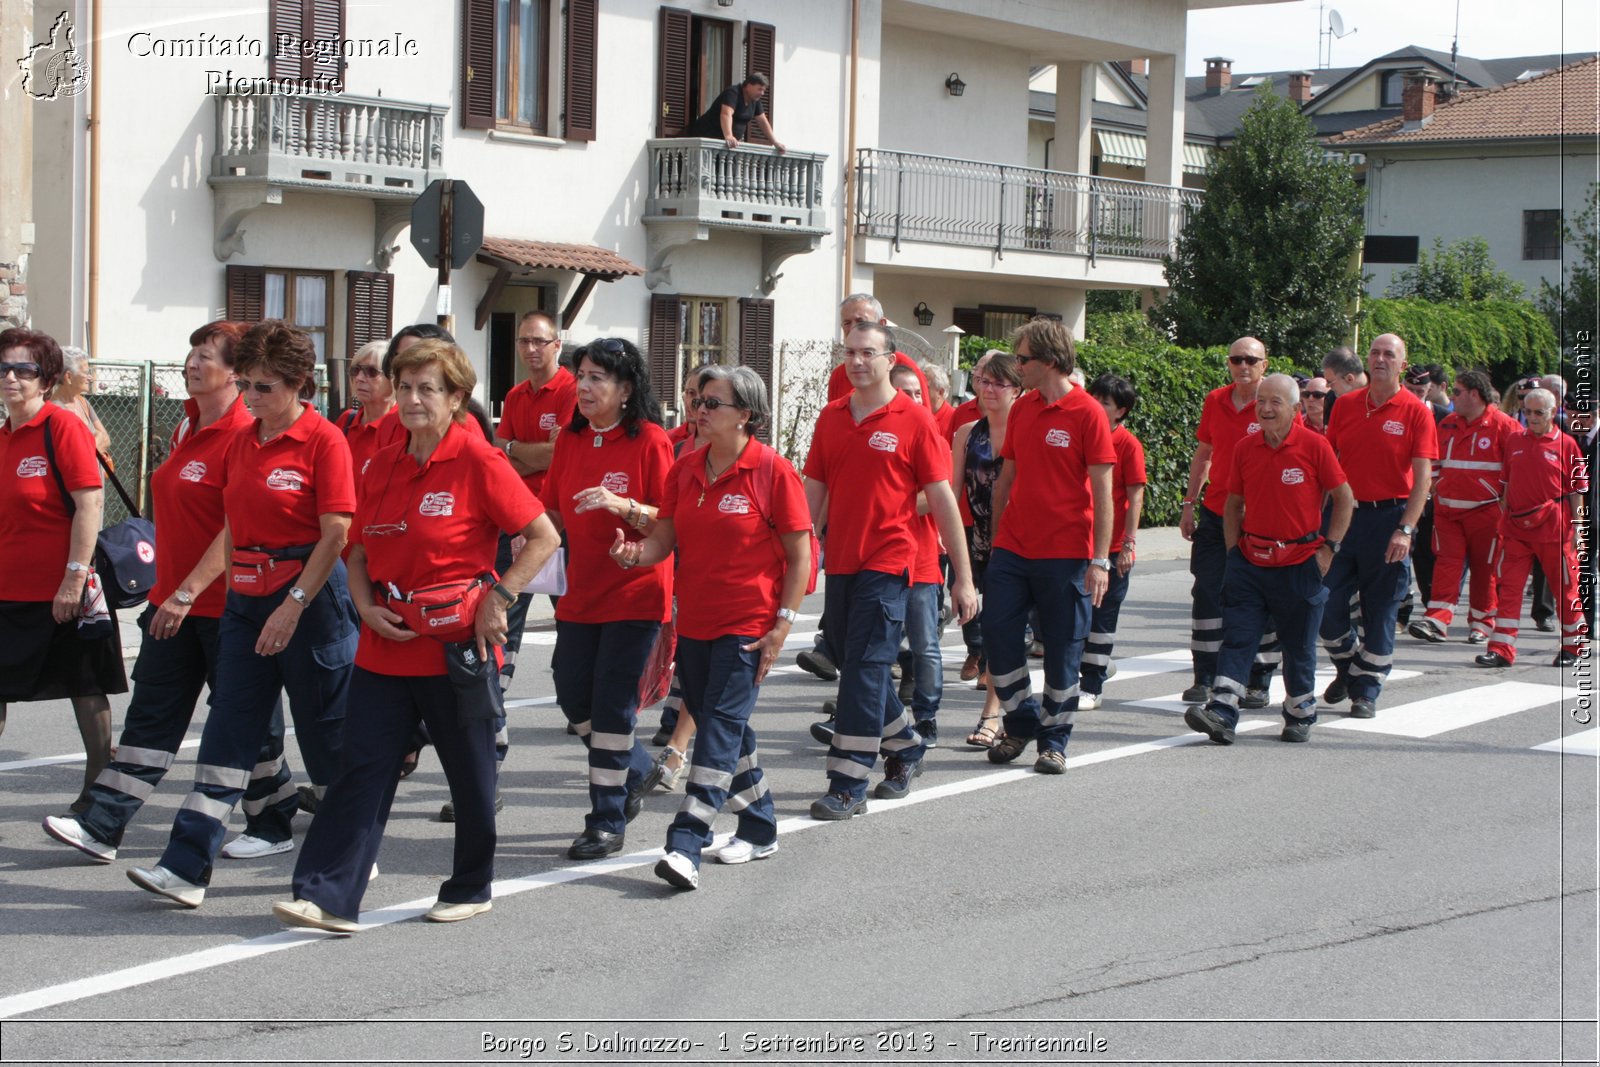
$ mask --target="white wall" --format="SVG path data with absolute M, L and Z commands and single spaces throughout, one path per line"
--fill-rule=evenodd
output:
M 1013 49 L 894 26 L 884 27 L 882 66 L 879 79 L 880 115 L 875 142 L 863 136 L 862 147 L 877 147 L 1017 165 L 1027 164 L 1028 58 Z M 952 97 L 943 83 L 953 71 L 967 84 L 962 97 Z

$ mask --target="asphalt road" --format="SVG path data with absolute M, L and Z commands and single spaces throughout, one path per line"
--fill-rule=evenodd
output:
M 822 751 L 805 732 L 831 687 L 790 667 L 767 682 L 758 711 L 762 758 L 783 822 L 778 855 L 740 868 L 706 862 L 698 892 L 674 893 L 650 873 L 679 796 L 655 795 L 630 830 L 626 853 L 599 865 L 564 858 L 587 804 L 584 754 L 550 699 L 551 632 L 530 633 L 517 677 L 493 913 L 454 927 L 419 922 L 449 864 L 450 829 L 433 820 L 448 792 L 432 755 L 400 789 L 360 934 L 347 940 L 281 930 L 268 908 L 286 895 L 295 854 L 220 864 L 203 908 L 187 912 L 133 888 L 125 868 L 155 862 L 187 783 L 191 747 L 130 831 L 116 863 L 97 867 L 46 838 L 38 824 L 75 795 L 79 745 L 66 703 L 14 705 L 0 745 L 0 946 L 0 1062 L 1095 1062 L 1596 1062 L 1596 760 L 1591 684 L 1549 666 L 1555 638 L 1526 627 L 1520 666 L 1499 673 L 1473 668 L 1467 644 L 1424 645 L 1402 636 L 1378 718 L 1362 724 L 1327 709 L 1309 745 L 1280 744 L 1275 716 L 1255 714 L 1230 749 L 1187 732 L 1172 698 L 1187 684 L 1187 575 L 1180 562 L 1151 562 L 1135 573 L 1104 709 L 1080 715 L 1062 778 L 994 766 L 961 744 L 982 696 L 957 681 L 959 635 L 949 632 L 942 742 L 910 797 L 843 824 L 816 824 L 804 812 L 824 787 Z

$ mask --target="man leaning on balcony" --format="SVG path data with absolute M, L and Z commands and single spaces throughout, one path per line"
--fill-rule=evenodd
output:
M 714 103 L 687 130 L 690 136 L 722 139 L 731 150 L 747 139 L 749 124 L 754 121 L 779 154 L 786 152 L 785 146 L 777 141 L 762 101 L 769 84 L 768 78 L 760 72 L 750 72 L 741 84 L 730 86 L 719 95 Z

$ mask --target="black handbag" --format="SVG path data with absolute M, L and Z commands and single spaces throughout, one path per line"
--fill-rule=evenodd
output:
M 503 699 L 498 668 L 492 650 L 488 657 L 479 656 L 476 639 L 456 642 L 443 642 L 448 676 L 455 693 L 458 716 L 462 719 L 477 719 L 492 720 L 503 714 Z
M 93 560 L 94 569 L 99 574 L 107 604 L 113 610 L 135 607 L 144 603 L 156 579 L 155 529 L 150 521 L 141 517 L 138 509 L 102 455 L 96 450 L 97 459 L 127 508 L 130 517 L 99 532 Z M 67 488 L 56 462 L 51 429 L 52 418 L 45 421 L 44 440 L 47 458 L 61 494 L 69 518 L 76 514 L 76 503 Z

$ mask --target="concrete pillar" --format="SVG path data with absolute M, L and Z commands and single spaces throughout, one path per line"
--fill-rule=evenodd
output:
M 1148 130 L 1145 180 L 1150 183 L 1181 187 L 1185 114 L 1184 82 L 1180 65 L 1181 55 L 1156 55 L 1151 57 L 1148 91 Z
M 1064 291 L 1064 297 L 1060 305 L 1063 324 L 1071 333 L 1074 338 L 1080 341 L 1084 339 L 1086 324 L 1086 289 L 1072 288 Z
M 28 325 L 26 266 L 33 242 L 32 172 L 33 100 L 21 90 L 20 76 L 14 65 L 15 59 L 26 55 L 34 43 L 32 28 L 34 9 L 32 0 L 0 4 L 0 59 L 12 67 L 2 79 L 6 90 L 0 93 L 0 131 L 4 131 L 4 150 L 0 152 L 0 329 Z
M 1056 63 L 1055 133 L 1053 146 L 1049 156 L 1049 170 L 1086 174 L 1090 173 L 1092 154 L 1092 110 L 1098 65 L 1092 62 L 1063 60 Z

